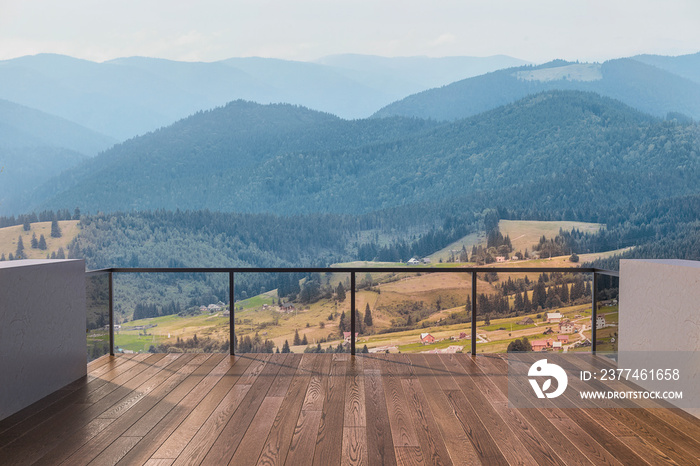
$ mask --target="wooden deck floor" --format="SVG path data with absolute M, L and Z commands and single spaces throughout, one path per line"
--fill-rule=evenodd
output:
M 509 409 L 505 361 L 497 355 L 383 355 L 275 355 L 139 354 L 100 358 L 89 365 L 89 375 L 16 414 L 0 422 L 0 464 L 79 465 L 264 464 L 313 465 L 362 464 L 379 465 L 436 464 L 700 464 L 700 421 L 681 411 L 663 408 L 611 409 Z

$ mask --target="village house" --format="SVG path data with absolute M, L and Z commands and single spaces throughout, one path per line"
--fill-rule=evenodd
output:
M 544 340 L 535 340 L 531 342 L 532 351 L 534 352 L 538 352 L 545 351 L 547 347 L 548 346 L 546 341 Z
M 551 327 L 549 327 L 542 333 L 545 335 L 550 335 L 554 333 L 554 329 L 553 331 Z
M 427 333 L 421 333 L 420 337 L 421 343 L 426 344 L 434 343 L 435 341 L 435 339 L 431 334 Z
M 284 303 L 280 306 L 280 310 L 287 313 L 292 312 L 296 309 L 292 303 Z
M 468 338 L 470 337 L 464 332 L 460 332 L 459 337 L 459 339 L 463 339 Z
M 532 325 L 534 324 L 534 320 L 530 317 L 525 317 L 520 321 L 519 320 L 518 325 Z
M 601 329 L 605 327 L 606 325 L 606 321 L 604 316 L 602 315 L 598 315 L 596 319 L 596 327 L 597 329 Z
M 570 334 L 575 333 L 576 329 L 576 328 L 573 322 L 567 319 L 559 324 L 559 332 L 563 334 Z
M 207 306 L 207 310 L 210 312 L 217 312 L 221 310 L 221 308 L 219 305 L 215 304 L 211 304 Z
M 496 261 L 497 263 L 501 263 L 506 262 L 506 257 L 504 256 L 496 256 Z
M 548 323 L 558 323 L 561 321 L 562 317 L 561 313 L 556 312 L 554 313 L 548 313 L 546 314 Z
M 351 337 L 352 333 L 350 332 L 343 332 L 344 340 L 344 344 L 348 345 L 351 344 Z M 359 334 L 357 331 L 355 334 L 355 340 L 357 341 Z
M 567 335 L 558 335 L 557 338 L 557 340 L 563 344 L 568 344 L 569 340 L 569 336 Z
M 560 341 L 554 341 L 552 344 L 552 348 L 556 350 L 561 350 L 562 348 L 562 342 Z
M 415 258 L 412 258 L 408 260 L 407 264 L 410 265 L 419 265 L 420 263 L 420 261 Z

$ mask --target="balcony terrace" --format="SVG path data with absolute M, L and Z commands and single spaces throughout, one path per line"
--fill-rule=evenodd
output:
M 515 409 L 508 406 L 507 363 L 498 355 L 351 355 L 287 354 L 271 355 L 177 354 L 132 354 L 103 357 L 90 363 L 88 375 L 0 422 L 0 456 L 3 464 L 146 464 L 150 465 L 191 464 L 287 464 L 291 465 L 374 464 L 697 464 L 700 458 L 700 421 L 685 412 L 659 403 L 636 404 L 630 409 Z M 590 367 L 591 354 L 583 354 L 573 360 L 580 369 Z
M 543 407 L 534 402 L 515 407 L 510 396 L 520 389 L 510 385 L 508 355 L 476 353 L 476 338 L 472 338 L 469 354 L 356 354 L 354 337 L 348 353 L 331 354 L 111 353 L 88 363 L 87 374 L 0 420 L 0 464 L 76 465 L 283 464 L 292 465 L 379 464 L 700 464 L 700 419 L 662 400 L 626 400 L 620 405 L 597 399 L 586 407 Z M 615 367 L 615 360 L 596 353 L 594 346 L 591 352 L 570 353 L 563 364 L 573 372 Z M 113 321 L 112 274 L 150 271 L 145 269 L 111 269 L 100 273 L 109 275 L 109 321 Z M 640 389 L 629 381 L 596 382 L 597 388 L 606 390 Z M 483 269 L 467 269 L 472 277 L 472 333 L 476 333 L 476 274 Z M 605 271 L 576 269 L 593 275 L 592 323 L 596 317 L 596 276 Z M 230 296 L 234 294 L 234 270 L 215 270 L 229 274 Z M 352 275 L 351 300 L 354 308 L 356 270 L 346 270 Z M 570 377 L 569 385 L 582 390 L 585 382 Z M 114 333 L 110 331 L 110 347 L 114 348 Z M 563 396 L 575 404 L 574 394 Z M 543 355 L 531 354 L 533 363 Z M 236 331 L 231 317 L 231 336 Z

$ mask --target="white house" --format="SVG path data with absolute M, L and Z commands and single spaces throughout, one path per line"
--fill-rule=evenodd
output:
M 547 313 L 547 322 L 550 323 L 557 323 L 561 322 L 562 317 L 561 313 L 556 312 L 554 313 Z
M 596 327 L 597 329 L 601 329 L 605 327 L 606 325 L 606 321 L 604 316 L 602 315 L 598 315 L 596 319 Z
M 415 258 L 412 258 L 407 261 L 408 265 L 419 265 L 420 263 L 420 261 Z

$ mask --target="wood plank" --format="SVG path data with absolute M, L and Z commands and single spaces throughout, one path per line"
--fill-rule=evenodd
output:
M 431 410 L 438 421 L 438 427 L 453 465 L 480 464 L 477 453 L 463 429 L 461 429 L 455 412 L 451 409 L 447 398 L 441 389 L 424 355 L 410 355 L 412 363 L 412 372 L 417 378 L 426 397 Z
M 5 446 L 0 451 L 7 462 L 18 461 L 31 462 L 35 461 L 57 445 L 64 439 L 73 433 L 81 429 L 100 414 L 127 395 L 148 377 L 150 373 L 158 371 L 146 362 L 150 361 L 155 362 L 162 359 L 164 355 L 151 355 L 139 358 L 137 365 L 130 368 L 123 374 L 116 376 L 114 380 L 120 380 L 122 384 L 111 387 L 105 391 L 102 398 L 92 398 L 93 404 L 78 404 L 68 405 L 60 412 L 16 440 Z
M 264 399 L 232 458 L 228 463 L 235 466 L 247 464 L 252 465 L 256 464 L 272 426 L 282 404 L 283 398 L 278 396 L 272 397 L 269 396 Z
M 372 414 L 366 418 L 367 443 L 368 464 L 396 465 L 396 459 L 385 395 L 378 355 L 371 356 L 364 356 L 364 361 L 365 403 L 367 412 Z
M 436 377 L 441 388 L 444 393 L 462 428 L 471 442 L 481 462 L 487 464 L 508 464 L 507 460 L 477 414 L 452 376 L 452 374 L 443 363 L 441 357 L 431 357 L 440 355 L 424 355 L 434 373 L 439 373 L 441 377 Z
M 417 378 L 413 377 L 402 380 L 404 391 L 409 402 L 409 414 L 412 418 L 413 423 L 416 428 L 422 454 L 425 464 L 438 465 L 443 465 L 452 464 L 449 453 L 447 452 L 444 441 L 431 411 L 424 393 Z
M 403 446 L 420 447 L 414 424 L 408 412 L 408 401 L 403 390 L 401 379 L 407 375 L 404 366 L 391 355 L 387 355 L 382 361 L 382 368 L 384 389 L 393 442 L 395 447 Z
M 553 415 L 549 416 L 550 422 L 574 444 L 583 455 L 587 459 L 598 465 L 621 465 L 623 464 L 604 448 L 580 426 L 574 422 L 560 410 L 553 409 Z
M 84 403 L 90 393 L 108 383 L 114 378 L 120 374 L 120 365 L 122 370 L 133 367 L 139 362 L 132 360 L 134 355 L 130 355 L 123 360 L 111 361 L 108 365 L 101 368 L 102 375 L 98 378 L 94 379 L 67 396 L 61 398 L 47 407 L 31 416 L 25 418 L 13 425 L 11 430 L 9 429 L 0 434 L 0 451 L 4 447 L 31 431 L 46 423 L 56 422 L 57 416 L 66 413 L 68 408 L 74 408 L 69 411 L 76 413 L 76 404 Z M 48 427 L 48 430 L 54 429 L 56 427 Z M 79 407 L 78 412 L 85 407 Z
M 188 444 L 173 464 L 184 465 L 200 465 L 221 431 L 228 422 L 233 414 L 238 408 L 250 389 L 252 385 L 242 384 L 236 384 L 228 393 L 219 405 Z
M 623 444 L 608 430 L 592 418 L 581 409 L 570 408 L 566 412 L 567 416 L 588 433 L 604 448 L 624 464 L 644 464 L 644 460 Z M 555 449 L 565 462 L 574 462 L 578 464 L 585 460 L 569 440 L 560 434 L 556 427 L 544 416 L 543 411 L 538 409 L 532 409 L 528 408 L 520 410 L 533 425 L 538 425 L 538 430 L 551 447 Z M 506 374 L 506 361 L 499 358 L 492 358 L 486 362 L 496 364 Z M 508 388 L 520 392 L 516 385 Z M 576 400 L 570 399 L 571 404 L 575 406 Z M 520 400 L 528 400 L 525 396 L 521 395 Z M 568 398 L 566 391 L 562 396 Z
M 221 364 L 224 357 L 230 358 L 226 355 L 198 354 L 192 361 L 191 365 L 196 366 L 192 372 L 135 423 L 129 429 L 130 434 L 138 433 L 143 435 L 143 439 L 129 451 L 119 464 L 131 465 L 145 463 L 150 457 L 172 432 L 189 414 L 192 407 L 205 396 L 214 380 L 205 378 L 217 365 Z
M 314 362 L 320 367 L 320 360 L 322 356 L 315 354 L 304 354 L 301 360 L 274 422 L 258 460 L 258 465 L 272 466 L 284 464 L 295 428 L 314 368 Z
M 285 464 L 294 465 L 308 464 L 310 459 L 314 456 L 315 445 L 321 418 L 321 410 L 304 410 L 302 409 L 294 430 L 287 457 Z
M 175 460 L 208 418 L 250 365 L 251 358 L 230 357 L 227 371 L 210 391 L 187 417 L 172 433 L 152 456 L 154 459 L 159 458 L 163 459 L 168 458 Z
M 404 446 L 395 447 L 397 459 L 397 464 L 400 466 L 406 465 L 407 466 L 421 466 L 425 464 L 423 459 L 422 452 L 420 447 Z
M 666 455 L 665 455 L 646 441 L 635 435 L 636 436 L 624 437 L 619 437 L 620 441 L 644 458 L 647 463 L 653 466 L 672 465 L 677 465 L 678 463 L 674 461 Z
M 194 370 L 194 366 L 187 365 L 194 355 L 180 355 L 175 362 L 167 366 L 166 370 L 161 372 L 155 378 L 165 376 L 174 371 L 165 381 L 149 394 L 147 398 L 142 400 L 129 411 L 123 418 L 118 420 L 119 427 L 113 428 L 107 435 L 111 438 L 115 438 L 123 434 L 135 421 L 139 419 L 154 405 L 170 391 L 176 387 L 190 372 Z M 110 425 L 116 419 L 102 418 L 98 417 L 84 429 L 73 434 L 40 458 L 38 462 L 42 464 L 58 464 L 64 460 Z M 97 426 L 90 425 L 98 421 L 103 421 Z
M 143 423 L 144 417 L 133 419 L 129 416 L 116 422 L 104 431 L 75 452 L 69 459 L 79 464 L 85 464 L 92 460 L 101 451 L 108 448 L 111 443 L 119 435 L 142 438 L 147 431 Z M 225 366 L 228 361 L 224 361 L 223 355 L 220 356 L 210 357 L 198 368 L 193 373 L 193 374 L 204 367 L 206 371 L 201 382 L 198 384 L 202 397 L 206 394 L 213 380 L 218 379 Z M 196 404 L 194 401 L 188 405 L 188 400 L 193 397 L 192 391 L 182 402 L 183 406 L 190 409 Z M 210 370 L 207 364 L 212 365 L 219 362 L 214 368 Z M 198 397 L 200 393 L 196 393 L 194 396 Z
M 659 408 L 660 404 L 653 400 L 619 400 L 618 405 L 623 407 L 625 413 L 630 413 L 650 428 L 649 434 L 661 438 L 664 443 L 680 448 L 692 457 L 700 459 L 700 439 L 694 437 L 691 433 L 700 434 L 700 426 L 677 417 L 670 415 L 654 414 L 666 410 Z M 598 381 L 591 381 L 591 387 L 602 390 L 618 390 L 622 391 L 631 389 L 638 390 L 644 389 L 631 383 L 624 383 L 620 381 L 612 381 L 605 383 Z M 591 369 L 598 367 L 591 361 L 587 361 L 582 357 L 576 357 L 565 360 L 575 369 Z M 650 405 L 655 409 L 649 409 Z
M 58 402 L 72 393 L 80 389 L 84 389 L 88 382 L 88 376 L 84 376 L 56 391 L 15 413 L 1 420 L 0 421 L 0 434 L 16 426 L 21 422 L 26 422 L 29 426 L 30 424 L 37 425 L 29 419 L 37 419 L 42 420 L 46 418 L 44 410 Z
M 93 461 L 86 464 L 97 466 L 105 466 L 116 465 L 131 448 L 141 440 L 141 437 L 119 437 L 105 450 L 100 453 Z M 81 466 L 87 463 L 82 462 L 75 462 L 70 459 L 64 463 L 67 466 L 73 465 L 77 466 Z
M 365 427 L 361 426 L 344 426 L 343 431 L 343 440 L 341 462 L 341 466 L 364 466 L 368 465 L 367 448 L 367 432 Z
M 565 464 L 557 454 L 545 441 L 534 426 L 516 409 L 509 408 L 507 394 L 507 376 L 496 370 L 489 370 L 490 365 L 482 363 L 485 361 L 481 355 L 475 360 L 470 356 L 466 356 L 459 359 L 466 372 L 471 376 L 476 388 L 480 391 L 514 434 L 527 449 L 530 456 L 539 464 L 552 464 L 561 465 Z
M 345 377 L 348 364 L 347 354 L 340 358 L 333 355 L 329 372 L 327 376 L 327 381 L 324 400 L 313 460 L 313 464 L 332 465 L 339 465 L 342 452 L 343 429 L 346 381 Z
M 240 356 L 249 360 L 249 365 L 245 371 L 195 435 L 180 454 L 174 464 L 200 464 L 203 460 L 218 437 L 221 431 L 227 424 L 245 398 L 248 392 L 257 378 L 262 372 L 269 356 L 256 354 Z
M 214 464 L 227 464 L 234 454 L 251 423 L 281 367 L 277 364 L 268 364 L 271 355 L 267 355 L 265 366 L 260 374 L 251 387 L 242 403 L 225 426 L 205 457 L 204 462 Z
M 146 462 L 143 466 L 171 466 L 174 460 L 170 459 L 151 459 Z
M 606 400 L 595 400 L 594 403 L 606 408 L 606 412 L 614 416 L 631 429 L 636 435 L 649 441 L 665 455 L 678 462 L 683 462 L 687 457 L 700 458 L 700 451 L 699 444 L 685 435 L 649 413 L 637 403 L 627 400 L 619 400 L 614 404 Z M 629 460 L 620 456 L 637 455 L 626 447 L 618 438 L 605 436 L 608 445 L 607 449 L 624 463 Z M 585 390 L 610 390 L 611 386 L 596 380 L 585 383 L 575 378 L 569 378 L 572 386 Z M 566 414 L 573 420 L 581 425 L 589 422 L 590 415 L 584 414 L 596 410 L 567 410 Z M 577 358 L 565 358 L 558 362 L 568 370 L 578 370 L 578 366 L 574 362 Z M 566 392 L 564 396 L 574 403 L 579 401 Z M 602 429 L 598 432 L 605 432 L 605 425 L 601 425 L 590 428 Z
M 364 383 L 363 364 L 364 358 L 360 357 L 355 357 L 350 360 L 347 370 L 346 377 L 346 400 L 344 405 L 345 409 L 343 420 L 344 419 L 344 427 L 366 427 L 366 419 Z
M 501 417 L 494 407 L 481 392 L 474 382 L 473 377 L 481 377 L 480 372 L 475 371 L 474 376 L 470 375 L 460 361 L 466 359 L 467 355 L 454 354 L 444 355 L 441 361 L 452 375 L 458 386 L 492 438 L 498 440 L 497 446 L 509 464 L 523 464 L 534 465 L 538 462 L 533 458 L 518 436 L 513 433 L 508 424 Z
M 325 397 L 325 387 L 327 386 L 328 380 L 327 374 L 329 373 L 331 359 L 327 357 L 318 357 L 318 366 L 315 365 L 302 406 L 302 411 L 320 411 L 322 410 Z

